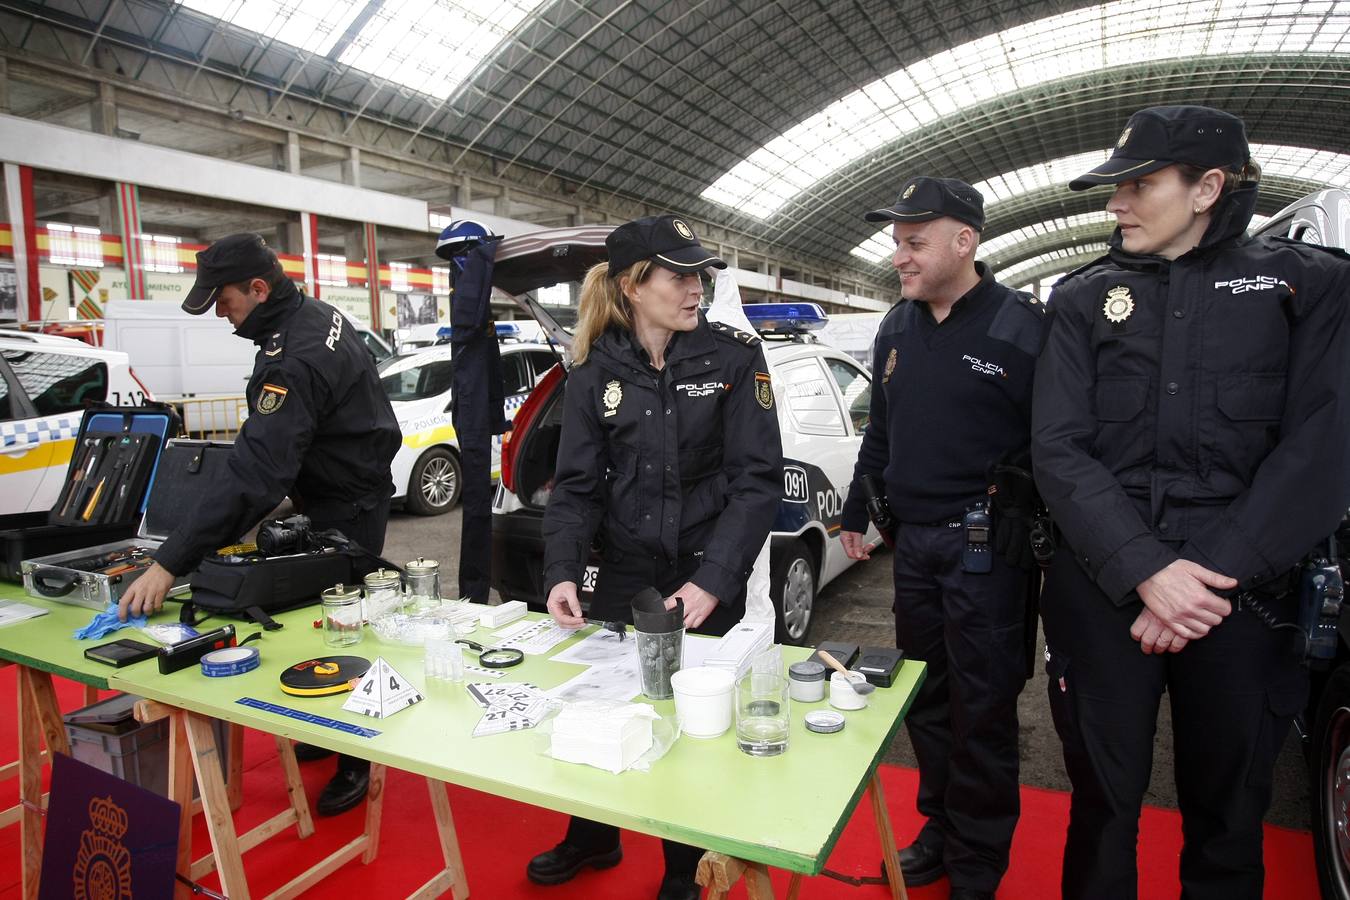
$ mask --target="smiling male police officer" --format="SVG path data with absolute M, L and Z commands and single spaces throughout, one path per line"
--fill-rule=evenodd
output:
M 985 266 L 974 259 L 984 221 L 982 197 L 973 187 L 955 179 L 916 177 L 907 182 L 895 206 L 866 213 L 867 221 L 892 221 L 896 248 L 892 263 L 900 275 L 903 297 L 884 318 L 875 341 L 870 417 L 843 512 L 842 542 L 851 559 L 868 559 L 863 543 L 867 522 L 861 478 L 871 476 L 882 483 L 897 528 L 894 535 L 896 645 L 928 665 L 927 677 L 905 722 L 921 769 L 917 806 L 928 820 L 913 843 L 898 853 L 906 884 L 923 885 L 949 874 L 953 900 L 991 898 L 1006 868 L 1019 808 L 1016 699 L 1026 678 L 1025 632 L 1031 561 L 1026 520 L 994 510 L 994 533 L 1011 562 L 996 554 L 978 517 L 986 514 L 991 471 L 1012 472 L 1022 494 L 1032 491 L 1027 468 L 1033 369 L 1041 343 L 1044 308 L 1033 298 L 999 285 Z
M 175 577 L 192 571 L 207 553 L 237 540 L 289 495 L 317 530 L 336 529 L 374 555 L 382 551 L 393 485 L 389 469 L 402 435 L 369 354 L 341 312 L 302 293 L 285 274 L 277 258 L 258 234 L 242 233 L 224 237 L 199 253 L 196 283 L 181 306 L 195 316 L 215 306 L 217 316 L 228 319 L 236 334 L 259 345 L 253 371 L 245 390 L 251 414 L 240 429 L 223 478 L 207 487 L 193 511 L 155 553 L 155 564 L 130 587 L 120 600 L 121 617 L 160 610 Z M 318 813 L 331 816 L 357 805 L 367 791 L 369 762 L 340 755 L 338 771 L 317 800 Z M 313 759 L 328 752 L 301 746 L 300 757 Z

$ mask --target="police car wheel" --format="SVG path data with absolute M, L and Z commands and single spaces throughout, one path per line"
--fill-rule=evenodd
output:
M 1322 896 L 1336 900 L 1350 900 L 1350 663 L 1345 663 L 1335 670 L 1326 681 L 1318 706 L 1314 727 L 1310 771 L 1313 823 L 1314 848 Z
M 419 458 L 412 471 L 405 504 L 409 511 L 419 515 L 439 515 L 449 512 L 458 503 L 462 482 L 462 474 L 459 462 L 452 452 L 441 446 L 428 451 Z
M 816 577 L 813 557 L 804 542 L 798 538 L 772 553 L 770 594 L 776 613 L 776 641 L 782 644 L 801 646 L 805 640 L 810 628 L 816 591 Z

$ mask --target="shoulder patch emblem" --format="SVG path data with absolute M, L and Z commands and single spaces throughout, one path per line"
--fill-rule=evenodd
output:
M 883 384 L 888 383 L 889 379 L 893 373 L 897 362 L 898 353 L 896 348 L 892 348 L 885 363 L 882 381 Z
M 287 388 L 271 384 L 264 384 L 256 405 L 258 413 L 265 415 L 273 413 L 279 409 L 283 404 L 288 392 Z
M 602 401 L 605 408 L 604 417 L 610 417 L 616 415 L 623 396 L 622 387 L 620 382 L 616 380 L 612 380 L 607 383 L 602 397 Z
M 771 379 L 769 373 L 755 372 L 755 396 L 758 403 L 763 409 L 768 410 L 772 408 L 773 404 L 773 394 L 771 384 Z
M 270 337 L 263 354 L 269 357 L 275 357 L 281 354 L 283 350 L 283 346 L 280 333 L 275 333 Z
M 1104 303 L 1103 310 L 1106 319 L 1113 324 L 1121 324 L 1129 318 L 1134 309 L 1134 302 L 1129 287 L 1124 285 L 1120 285 L 1111 288 L 1107 291 Z

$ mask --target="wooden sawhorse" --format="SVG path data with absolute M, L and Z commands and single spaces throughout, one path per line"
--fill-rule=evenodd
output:
M 710 851 L 705 853 L 699 863 L 696 878 L 697 884 L 709 888 L 707 900 L 725 900 L 731 888 L 739 881 L 745 881 L 748 900 L 775 900 L 767 866 L 761 863 L 751 862 Z M 907 900 L 907 894 L 897 858 L 894 834 L 887 811 L 879 773 L 874 771 L 869 786 L 872 807 L 880 839 L 882 852 L 892 900 Z M 803 879 L 802 873 L 793 872 L 790 877 L 786 900 L 798 900 Z
M 313 833 L 313 825 L 292 744 L 287 738 L 275 736 L 279 756 L 284 767 L 290 807 L 241 836 L 235 830 L 231 805 L 217 759 L 218 751 L 210 717 L 165 704 L 147 700 L 137 703 L 137 718 L 143 721 L 170 718 L 170 798 L 180 803 L 185 811 L 181 820 L 177 873 L 193 882 L 214 870 L 218 872 L 223 893 L 233 900 L 249 900 L 250 895 L 241 854 L 294 824 L 303 839 Z M 302 893 L 358 855 L 366 865 L 377 857 L 386 770 L 385 765 L 371 764 L 364 832 L 269 895 L 269 900 L 282 900 Z M 466 900 L 469 893 L 445 784 L 426 778 L 445 866 L 408 898 L 422 900 L 453 892 L 454 900 Z M 190 804 L 194 775 L 212 846 L 212 853 L 193 862 L 191 858 Z M 180 892 L 189 890 L 179 881 Z

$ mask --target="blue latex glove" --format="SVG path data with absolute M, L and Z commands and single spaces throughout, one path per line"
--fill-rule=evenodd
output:
M 95 615 L 88 625 L 74 633 L 74 637 L 79 640 L 100 638 L 120 629 L 130 627 L 144 627 L 147 623 L 147 618 L 143 615 L 134 617 L 128 616 L 127 621 L 120 621 L 118 617 L 118 605 L 115 601 L 110 603 L 106 610 Z

